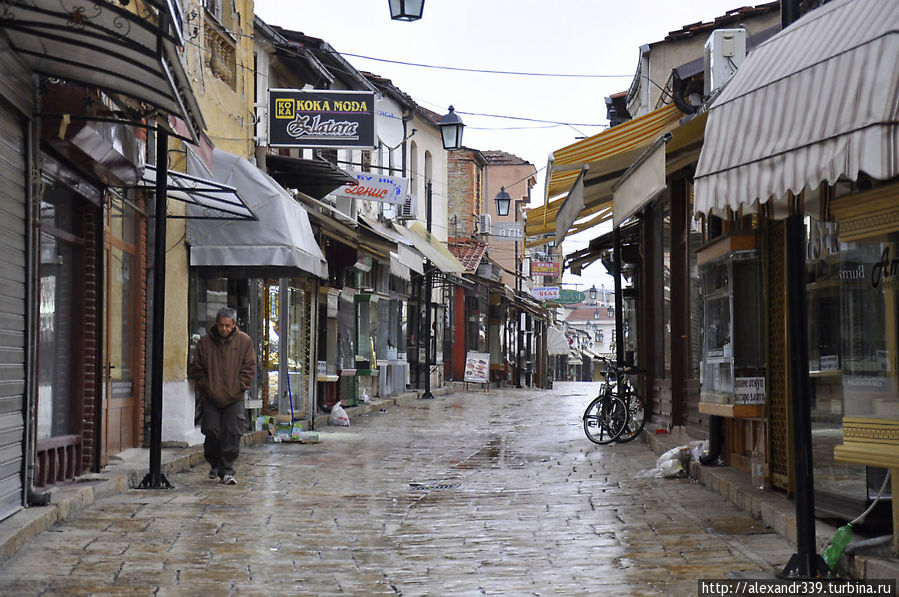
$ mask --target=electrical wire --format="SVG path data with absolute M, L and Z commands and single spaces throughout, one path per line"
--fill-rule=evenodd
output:
M 516 76 L 543 77 L 568 78 L 629 78 L 634 75 L 604 74 L 553 73 L 548 73 L 513 71 L 490 69 L 479 69 L 426 64 L 380 58 L 346 52 L 338 52 L 343 56 L 349 56 L 379 62 L 433 69 L 486 74 L 496 74 Z M 332 49 L 331 52 L 338 53 L 337 51 Z

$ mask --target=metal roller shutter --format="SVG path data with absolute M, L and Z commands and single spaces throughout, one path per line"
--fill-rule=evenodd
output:
M 22 483 L 24 428 L 25 349 L 25 331 L 26 233 L 25 214 L 26 148 L 22 121 L 14 108 L 0 100 L 0 256 L 0 362 L 0 521 L 23 507 Z

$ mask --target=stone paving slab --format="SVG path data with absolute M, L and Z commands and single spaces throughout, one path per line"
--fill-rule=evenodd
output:
M 434 401 L 400 400 L 352 415 L 352 428 L 321 428 L 322 444 L 247 444 L 237 465 L 239 485 L 230 488 L 206 479 L 206 466 L 182 466 L 169 475 L 176 489 L 159 491 L 109 490 L 104 498 L 85 496 L 75 489 L 79 506 L 47 531 L 20 542 L 17 553 L 0 565 L 0 595 L 490 595 L 580 595 L 604 593 L 634 595 L 695 595 L 698 577 L 721 577 L 738 570 L 768 574 L 779 571 L 794 549 L 787 539 L 735 508 L 725 495 L 740 485 L 732 478 L 727 492 L 686 479 L 657 479 L 639 474 L 655 464 L 656 454 L 641 443 L 596 447 L 584 438 L 578 416 L 594 391 L 589 384 L 558 384 L 555 391 L 507 390 L 438 396 Z

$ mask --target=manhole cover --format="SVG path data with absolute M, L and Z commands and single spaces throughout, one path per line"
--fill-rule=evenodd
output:
M 461 487 L 461 484 L 432 483 L 431 483 L 410 483 L 409 485 L 411 490 L 416 491 L 444 490 L 457 488 Z

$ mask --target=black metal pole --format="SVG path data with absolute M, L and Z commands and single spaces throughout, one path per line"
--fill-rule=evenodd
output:
M 168 161 L 168 134 L 159 126 L 156 138 L 156 177 L 155 220 L 153 277 L 152 346 L 151 369 L 151 403 L 149 471 L 139 485 L 140 489 L 156 489 L 173 487 L 161 472 L 162 402 L 165 300 L 165 263 Z
M 613 227 L 613 257 L 614 279 L 615 305 L 615 327 L 616 349 L 616 360 L 620 363 L 624 362 L 623 314 L 623 300 L 621 278 L 621 241 L 619 227 Z
M 792 440 L 794 468 L 797 550 L 781 573 L 783 577 L 815 578 L 828 575 L 829 568 L 816 550 L 814 491 L 811 426 L 811 405 L 809 389 L 806 285 L 805 238 L 804 217 L 797 212 L 786 220 L 786 242 L 787 296 L 792 428 Z M 800 0 L 781 0 L 781 24 L 784 29 L 800 18 Z
M 805 243 L 805 231 L 803 215 L 792 215 L 786 220 L 787 298 L 791 400 L 797 542 L 797 552 L 792 556 L 781 575 L 786 577 L 815 578 L 828 575 L 829 568 L 816 550 L 815 515 L 813 477 L 812 447 L 808 361 Z
M 432 277 L 432 268 L 430 262 L 426 262 L 425 295 L 425 320 L 426 332 L 424 336 L 426 342 L 425 351 L 425 384 L 424 393 L 421 399 L 433 399 L 434 397 L 431 391 L 431 383 L 430 379 L 431 371 L 431 342 L 432 338 L 431 321 Z M 427 180 L 427 189 L 426 224 L 429 235 L 432 230 L 432 180 Z

